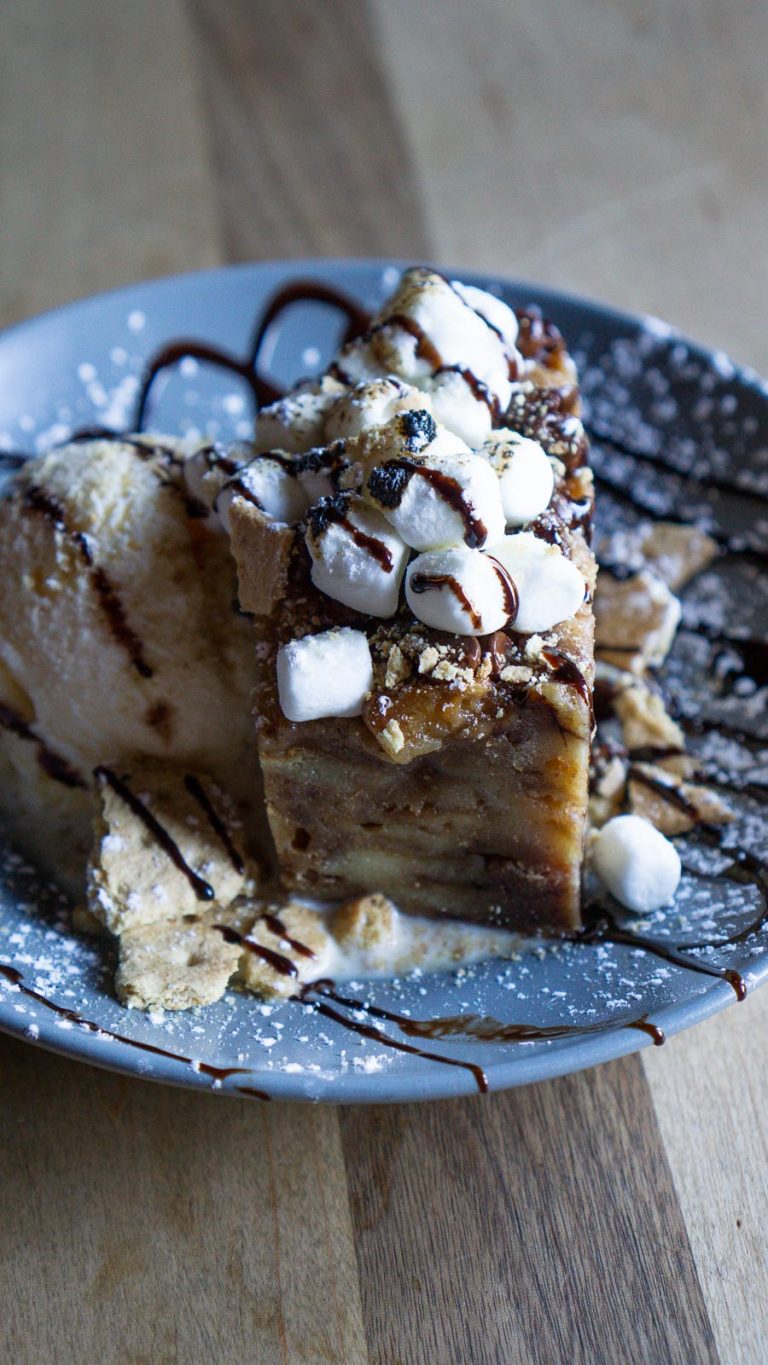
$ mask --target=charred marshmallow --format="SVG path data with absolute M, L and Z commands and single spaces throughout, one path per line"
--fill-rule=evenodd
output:
M 373 685 L 372 659 L 366 634 L 349 628 L 341 628 L 291 641 L 279 649 L 276 666 L 278 693 L 281 709 L 286 717 L 294 723 L 329 717 L 351 717 L 360 715 L 365 697 Z
M 502 567 L 489 556 L 462 546 L 419 555 L 410 565 L 406 574 L 405 592 L 408 605 L 416 618 L 432 628 L 462 635 L 480 636 L 501 629 L 514 614 L 516 602 L 514 588 Z
M 574 615 L 583 603 L 585 595 L 585 580 L 574 564 L 564 556 L 560 550 L 528 532 L 518 532 L 490 545 L 487 553 L 502 564 L 515 584 L 519 600 L 517 615 L 514 622 L 515 630 L 525 634 L 543 633 Z
M 548 507 L 554 488 L 554 474 L 551 462 L 539 442 L 510 431 L 501 430 L 493 433 L 486 441 L 482 452 L 499 478 L 505 519 L 508 526 L 521 526 L 539 516 Z
M 222 523 L 215 510 L 216 498 L 226 482 L 238 473 L 245 463 L 233 452 L 214 445 L 204 445 L 186 458 L 183 469 L 183 476 L 186 491 L 190 498 L 202 508 L 207 508 L 212 522 L 219 527 Z
M 387 458 L 388 442 L 385 438 L 389 428 L 382 429 L 381 438 L 374 452 L 376 462 L 366 475 L 364 489 L 365 497 L 379 508 L 409 546 L 419 551 L 465 544 L 474 549 L 503 535 L 504 519 L 499 481 L 489 464 L 465 448 L 456 448 L 457 438 L 444 433 L 429 417 L 421 447 L 416 443 L 402 445 L 392 444 L 393 458 Z M 426 413 L 408 413 L 397 419 L 400 424 L 427 417 Z
M 372 331 L 370 347 L 384 368 L 416 384 L 443 369 L 469 369 L 473 382 L 486 386 L 493 398 L 505 408 L 511 393 L 510 369 L 511 349 L 503 333 L 488 313 L 507 307 L 491 296 L 483 312 L 468 299 L 466 290 L 459 291 L 440 275 L 422 268 L 406 271 L 396 292 L 377 318 Z M 517 325 L 507 321 L 508 330 Z
M 326 375 L 320 382 L 303 385 L 285 397 L 259 411 L 256 420 L 255 447 L 263 451 L 279 448 L 290 453 L 301 453 L 323 443 L 325 421 L 332 406 L 344 391 L 344 385 Z
M 334 402 L 325 424 L 325 432 L 328 439 L 356 437 L 372 427 L 387 424 L 400 412 L 410 409 L 428 409 L 429 401 L 422 392 L 391 376 L 370 382 L 358 383 L 348 392 Z
M 597 875 L 612 895 L 627 909 L 639 914 L 646 914 L 670 903 L 673 899 L 681 878 L 681 862 L 675 846 L 647 820 L 637 815 L 627 814 L 610 819 L 597 835 L 592 848 L 592 865 Z
M 390 617 L 397 611 L 401 581 L 408 557 L 408 548 L 382 515 L 354 493 L 344 493 L 319 500 L 309 511 L 306 542 L 312 561 L 311 577 L 315 586 L 326 595 L 359 612 L 378 617 Z
M 483 386 L 472 382 L 460 369 L 449 369 L 437 373 L 434 377 L 423 381 L 425 392 L 431 401 L 431 409 L 437 421 L 473 449 L 481 446 L 490 433 L 497 408 L 493 395 Z
M 311 505 L 323 497 L 330 496 L 338 489 L 340 477 L 349 465 L 344 441 L 338 440 L 327 446 L 311 450 L 297 459 L 297 476 L 306 493 L 307 505 Z
M 230 531 L 230 509 L 235 499 L 242 498 L 256 506 L 270 519 L 290 525 L 300 521 L 307 509 L 310 500 L 298 477 L 297 460 L 280 452 L 273 452 L 255 457 L 222 487 L 216 498 L 215 508 L 226 530 Z

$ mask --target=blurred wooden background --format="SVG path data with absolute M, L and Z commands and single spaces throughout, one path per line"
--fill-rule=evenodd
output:
M 695 337 L 767 371 L 765 211 L 768 164 L 768 8 L 729 0 L 541 0 L 533 6 L 511 0 L 0 0 L 0 319 L 4 324 L 86 293 L 140 278 L 242 259 L 308 254 L 405 256 L 514 274 L 664 317 Z M 0 1044 L 0 1205 L 4 1273 L 0 1285 L 0 1355 L 14 1362 L 425 1362 L 764 1361 L 768 1356 L 768 1100 L 768 992 L 658 1049 L 582 1075 L 499 1097 L 385 1110 L 332 1111 L 227 1103 L 110 1076 L 4 1040 Z

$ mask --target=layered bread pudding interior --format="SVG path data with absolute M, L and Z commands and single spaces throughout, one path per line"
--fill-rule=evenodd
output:
M 215 1001 L 232 980 L 260 994 L 285 995 L 334 968 L 347 951 L 361 970 L 388 971 L 429 957 L 429 940 L 444 941 L 455 958 L 472 949 L 469 923 L 486 927 L 485 952 L 503 951 L 516 935 L 577 933 L 580 927 L 593 727 L 595 561 L 590 545 L 594 498 L 575 369 L 560 333 L 533 310 L 516 313 L 494 295 L 421 268 L 408 270 L 364 334 L 343 346 L 327 372 L 258 411 L 252 442 L 226 446 L 145 435 L 82 439 L 24 463 L 0 506 L 0 806 L 7 832 L 75 896 L 79 926 L 113 934 L 119 942 L 118 995 L 128 1005 L 179 1009 Z M 660 573 L 615 586 L 604 666 L 637 733 L 654 723 L 653 695 L 643 681 L 647 665 L 663 655 L 675 631 L 675 599 Z M 592 803 L 597 824 L 616 814 L 607 759 Z M 636 660 L 617 639 L 629 620 Z

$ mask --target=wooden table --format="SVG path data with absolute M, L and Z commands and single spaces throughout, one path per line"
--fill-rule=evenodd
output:
M 538 0 L 533 6 L 492 0 L 3 0 L 0 66 L 0 314 L 6 323 L 79 295 L 143 277 L 246 259 L 308 253 L 396 255 L 513 273 L 669 318 L 691 334 L 767 371 L 765 189 L 768 166 L 768 7 L 725 0 Z M 659 1049 L 516 1093 L 419 1107 L 343 1110 L 236 1104 L 108 1075 L 3 1039 L 1 1045 L 0 1208 L 5 1269 L 0 1290 L 0 1332 L 9 1362 L 426 1362 L 765 1361 L 768 1356 L 768 1183 L 766 1178 L 768 991 Z

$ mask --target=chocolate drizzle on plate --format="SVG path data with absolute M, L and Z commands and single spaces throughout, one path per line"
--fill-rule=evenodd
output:
M 188 358 L 199 360 L 234 374 L 248 385 L 256 407 L 273 402 L 282 396 L 284 391 L 259 372 L 259 361 L 265 342 L 274 325 L 287 308 L 298 302 L 318 302 L 327 304 L 347 315 L 347 325 L 343 340 L 348 341 L 366 331 L 370 316 L 353 299 L 334 287 L 311 281 L 299 281 L 282 289 L 272 298 L 257 324 L 246 356 L 241 358 L 220 347 L 193 339 L 180 339 L 169 343 L 153 355 L 144 374 L 132 425 L 134 430 L 142 431 L 146 417 L 150 395 L 159 374 Z
M 25 984 L 22 972 L 9 964 L 0 963 L 0 976 L 22 994 L 38 1003 L 64 1020 L 81 1028 L 85 1031 L 131 1048 L 156 1056 L 186 1064 L 198 1072 L 210 1077 L 215 1081 L 221 1081 L 231 1076 L 252 1074 L 252 1067 L 224 1067 L 211 1064 L 113 1031 L 88 1019 L 75 1010 L 57 1003 L 41 992 Z M 264 1099 L 270 1098 L 266 1093 L 249 1088 L 245 1092 Z

